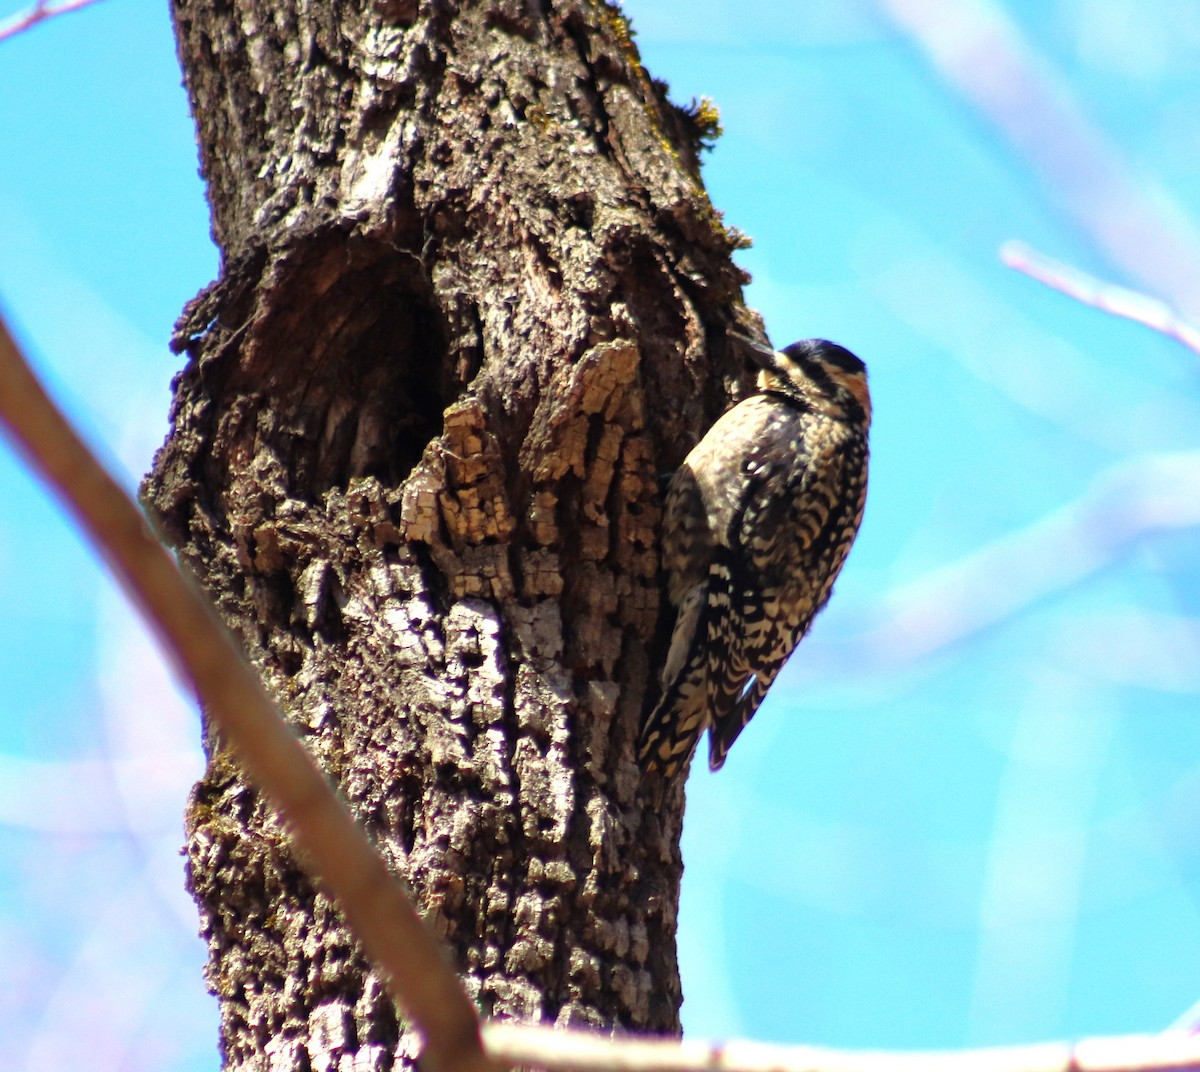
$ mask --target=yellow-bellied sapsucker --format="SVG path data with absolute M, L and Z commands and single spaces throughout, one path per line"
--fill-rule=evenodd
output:
M 643 768 L 671 777 L 687 762 L 705 728 L 710 728 L 710 768 L 718 769 L 783 665 L 825 603 L 858 530 L 865 505 L 871 408 L 864 364 L 847 349 L 824 340 L 801 340 L 779 353 L 746 339 L 759 366 L 758 392 L 732 407 L 715 423 L 672 478 L 666 495 L 662 559 L 677 617 L 661 681 L 664 692 L 642 726 L 637 753 Z

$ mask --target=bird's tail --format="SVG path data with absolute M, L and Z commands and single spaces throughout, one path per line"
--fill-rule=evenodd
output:
M 704 729 L 706 708 L 703 680 L 681 680 L 665 693 L 646 719 L 639 738 L 638 759 L 644 771 L 659 771 L 664 778 L 673 778 L 690 758 Z
M 770 678 L 754 677 L 734 709 L 728 716 L 714 721 L 710 729 L 709 750 L 709 770 L 716 771 L 722 767 L 728 753 L 736 740 L 754 715 L 766 694 L 774 677 L 773 673 Z

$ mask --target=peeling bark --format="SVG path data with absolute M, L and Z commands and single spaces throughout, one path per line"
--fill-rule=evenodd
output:
M 745 318 L 733 245 L 698 181 L 695 131 L 643 71 L 621 14 L 597 0 L 381 0 L 353 3 L 175 0 L 174 15 L 222 262 L 221 276 L 184 311 L 175 342 L 189 357 L 176 382 L 171 432 L 144 487 L 146 501 L 218 605 L 289 717 L 450 947 L 480 1009 L 488 1015 L 674 1032 L 681 998 L 675 953 L 683 789 L 641 784 L 632 749 L 647 690 L 656 690 L 655 638 L 662 636 L 658 563 L 659 483 L 726 403 L 738 376 L 724 333 Z M 210 950 L 209 980 L 219 997 L 227 1068 L 391 1068 L 415 1047 L 335 911 L 306 879 L 279 825 L 210 734 L 208 769 L 188 809 L 188 870 Z

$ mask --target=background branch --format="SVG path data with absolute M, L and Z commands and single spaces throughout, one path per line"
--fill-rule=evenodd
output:
M 1186 208 L 1171 194 L 1130 164 L 1121 150 L 1094 121 L 1068 81 L 1046 54 L 1039 52 L 1003 6 L 988 0 L 967 0 L 949 7 L 934 0 L 880 0 L 879 7 L 925 56 L 942 81 L 1023 155 L 1054 197 L 1063 212 L 1087 233 L 1110 260 L 1152 292 L 1163 294 L 1185 312 L 1194 313 L 1200 288 L 1200 233 Z
M 82 9 L 100 1 L 98 0 L 64 0 L 60 3 L 52 4 L 44 0 L 39 0 L 35 4 L 0 24 L 0 42 L 12 37 L 50 18 Z
M 1001 246 L 1000 257 L 1005 265 L 1087 305 L 1113 315 L 1134 321 L 1177 340 L 1194 352 L 1200 355 L 1200 328 L 1183 318 L 1167 303 L 1148 295 L 1101 280 L 1067 264 L 1055 260 L 1018 241 L 1010 241 Z

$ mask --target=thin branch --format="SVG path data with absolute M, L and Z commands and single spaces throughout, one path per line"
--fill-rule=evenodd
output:
M 1113 315 L 1134 321 L 1180 342 L 1195 353 L 1200 354 L 1200 328 L 1183 318 L 1167 303 L 1142 293 L 1103 281 L 1069 265 L 1055 260 L 1018 241 L 1010 241 L 1001 246 L 1000 257 L 1005 265 L 1087 305 Z
M 303 855 L 336 900 L 369 955 L 389 977 L 393 995 L 423 1034 L 426 1058 L 435 1072 L 487 1072 L 489 1066 L 481 1045 L 476 1013 L 440 946 L 417 915 L 406 894 L 300 742 L 289 729 L 209 603 L 152 533 L 142 514 L 91 453 L 41 387 L 0 317 L 0 419 L 29 463 L 56 492 L 101 552 L 253 779 L 284 816 Z
M 45 0 L 38 0 L 32 6 L 0 24 L 0 43 L 27 30 L 39 23 L 53 17 L 82 9 L 100 1 L 98 0 L 64 0 L 54 5 Z
M 894 1053 L 838 1050 L 804 1046 L 778 1046 L 744 1041 L 712 1042 L 609 1037 L 587 1032 L 493 1022 L 485 1025 L 484 1036 L 489 1056 L 508 1065 L 537 1067 L 552 1072 L 802 1072 L 1167 1072 L 1200 1066 L 1200 1038 L 1181 1031 L 1157 1035 L 1096 1038 L 1073 1043 L 1054 1043 L 960 1051 Z

